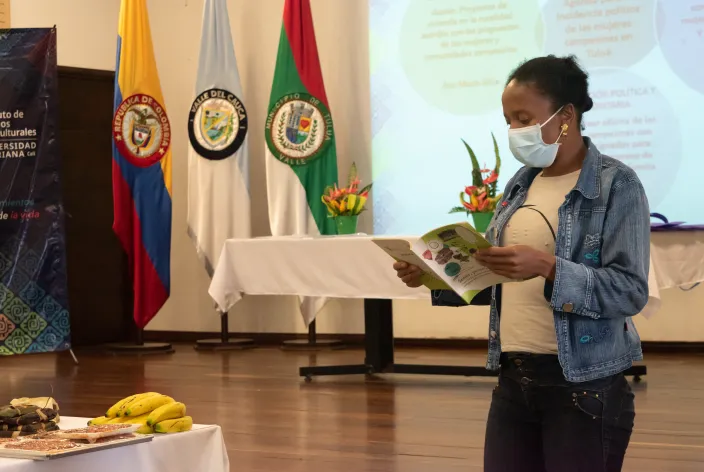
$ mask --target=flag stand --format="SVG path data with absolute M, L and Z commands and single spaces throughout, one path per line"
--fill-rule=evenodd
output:
M 229 329 L 229 316 L 227 312 L 220 312 L 221 318 L 221 330 L 219 339 L 205 339 L 197 341 L 193 349 L 200 351 L 212 351 L 235 350 L 239 350 L 248 349 L 256 347 L 252 339 L 244 338 L 230 338 Z
M 173 354 L 175 351 L 170 343 L 150 342 L 144 342 L 143 335 L 143 329 L 137 328 L 135 325 L 136 331 L 135 342 L 131 343 L 111 343 L 106 346 L 106 353 L 114 355 L 141 355 L 164 354 Z
M 307 339 L 299 339 L 284 341 L 281 347 L 285 350 L 312 351 L 331 349 L 338 349 L 344 347 L 342 341 L 333 339 L 326 339 L 318 340 L 316 330 L 316 321 L 314 320 L 308 325 L 308 334 Z

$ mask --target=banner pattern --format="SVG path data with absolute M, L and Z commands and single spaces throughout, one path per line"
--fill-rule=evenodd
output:
M 59 174 L 60 162 L 57 134 L 57 70 L 55 29 L 16 29 L 0 31 L 0 355 L 62 351 L 70 348 L 70 325 L 67 290 L 64 221 Z

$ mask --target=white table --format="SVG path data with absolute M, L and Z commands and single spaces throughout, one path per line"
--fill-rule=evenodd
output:
M 0 458 L 0 472 L 126 472 L 189 471 L 230 472 L 229 461 L 220 426 L 194 425 L 193 430 L 185 433 L 157 435 L 149 442 L 42 462 L 38 461 Z M 60 424 L 61 429 L 70 429 L 86 426 L 88 418 L 62 417 Z
M 673 232 L 660 232 L 652 233 L 651 242 L 651 271 L 655 274 L 658 289 L 689 286 L 696 283 L 704 282 L 704 231 L 688 232 L 677 231 Z
M 246 239 L 232 239 L 225 242 L 208 292 L 223 312 L 228 311 L 244 295 L 292 295 L 337 298 L 378 299 L 421 299 L 429 297 L 428 291 L 423 289 L 411 289 L 400 283 L 392 266 L 393 260 L 371 241 L 372 236 L 273 237 Z
M 357 235 L 330 237 L 272 237 L 226 241 L 208 292 L 223 312 L 227 311 L 244 295 L 292 295 L 334 298 L 365 298 L 365 337 L 367 356 L 365 364 L 330 368 L 301 368 L 301 374 L 336 373 L 398 372 L 406 370 L 410 373 L 454 373 L 460 375 L 486 375 L 483 368 L 470 367 L 466 368 L 430 369 L 426 366 L 400 366 L 393 363 L 393 332 L 390 299 L 429 299 L 429 292 L 424 289 L 409 289 L 399 282 L 392 267 L 392 260 L 371 241 L 372 236 Z M 678 232 L 674 233 L 653 233 L 651 244 L 651 270 L 649 276 L 650 299 L 643 315 L 652 316 L 660 306 L 660 289 L 690 285 L 704 280 L 704 232 Z
M 372 236 L 339 236 L 335 237 L 273 237 L 249 239 L 233 239 L 226 242 L 208 292 L 225 313 L 244 295 L 286 295 L 317 296 L 334 298 L 393 299 L 427 299 L 429 295 L 426 289 L 410 289 L 399 283 L 389 257 L 371 242 Z M 653 314 L 659 306 L 661 289 L 690 285 L 704 280 L 704 232 L 674 232 L 670 233 L 653 233 L 651 245 L 651 269 L 649 279 L 650 297 L 648 314 Z

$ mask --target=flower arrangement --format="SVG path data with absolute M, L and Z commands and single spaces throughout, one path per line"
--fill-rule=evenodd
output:
M 494 169 L 480 168 L 476 155 L 470 146 L 463 140 L 462 140 L 469 155 L 472 163 L 472 185 L 466 187 L 459 195 L 461 205 L 451 209 L 449 213 L 458 213 L 463 212 L 467 214 L 484 213 L 493 213 L 502 194 L 497 194 L 497 187 L 501 162 L 499 150 L 495 137 L 492 132 L 492 137 L 496 162 Z
M 372 185 L 371 183 L 364 187 L 360 191 L 359 186 L 362 183 L 358 175 L 356 164 L 353 163 L 350 170 L 346 187 L 338 188 L 337 184 L 326 188 L 321 198 L 323 202 L 326 206 L 330 217 L 351 216 L 357 216 L 364 210 Z

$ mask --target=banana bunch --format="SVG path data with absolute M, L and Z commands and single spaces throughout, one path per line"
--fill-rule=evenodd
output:
M 131 424 L 138 424 L 142 426 L 135 432 L 142 434 L 183 432 L 191 430 L 193 422 L 191 417 L 186 415 L 186 406 L 170 397 L 156 392 L 148 392 L 124 398 L 108 409 L 104 416 L 98 417 L 89 421 L 87 425 L 112 424 L 116 423 Z

